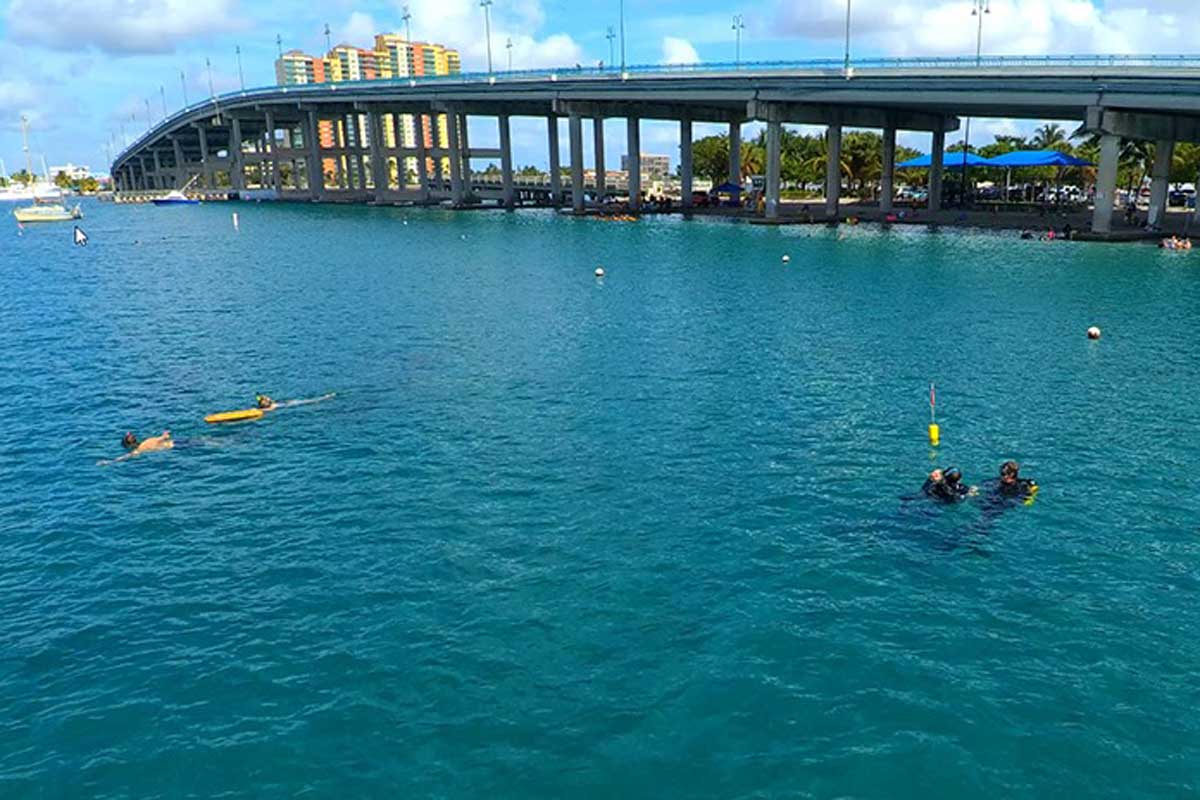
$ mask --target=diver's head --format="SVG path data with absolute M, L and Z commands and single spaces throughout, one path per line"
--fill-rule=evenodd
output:
M 961 471 L 956 467 L 950 467 L 944 471 L 944 479 L 947 484 L 953 485 L 958 484 L 962 477 Z
M 131 450 L 137 447 L 139 443 L 139 440 L 133 432 L 127 432 L 122 439 L 122 446 L 127 449 Z
M 1019 471 L 1019 465 L 1014 461 L 1009 460 L 1003 463 L 1000 468 L 1000 478 L 1003 483 L 1012 483 L 1017 480 Z

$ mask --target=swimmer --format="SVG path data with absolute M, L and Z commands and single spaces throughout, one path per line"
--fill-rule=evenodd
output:
M 950 504 L 964 501 L 969 496 L 973 496 L 978 493 L 977 487 L 969 487 L 961 483 L 962 473 L 955 466 L 944 470 L 936 468 L 931 472 L 922 488 L 922 492 L 927 496 L 940 502 Z
M 161 435 L 141 440 L 132 432 L 127 432 L 122 438 L 121 445 L 128 451 L 123 455 L 110 461 L 100 461 L 98 465 L 106 465 L 124 461 L 149 452 L 174 449 L 176 444 L 169 430 L 164 430 Z
M 265 411 L 272 411 L 277 409 L 278 405 L 270 396 L 263 394 L 257 394 L 255 397 L 255 407 L 260 410 Z
M 276 401 L 268 395 L 262 394 L 256 394 L 255 399 L 255 408 L 265 412 L 290 407 L 313 404 L 334 398 L 337 393 L 329 393 L 315 398 L 281 401 Z
M 1000 468 L 999 478 L 996 484 L 996 492 L 1005 497 L 1022 499 L 1035 493 L 1039 487 L 1034 479 L 1027 479 L 1019 477 L 1019 463 L 1010 460 L 1003 463 Z

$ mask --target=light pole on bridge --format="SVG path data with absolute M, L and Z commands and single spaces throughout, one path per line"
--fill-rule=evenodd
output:
M 513 54 L 512 56 L 513 43 L 511 37 L 508 37 L 506 41 L 507 57 L 507 68 L 510 73 L 513 68 Z
M 990 0 L 972 0 L 972 16 L 977 16 L 976 66 L 981 67 L 982 29 L 984 16 L 990 14 Z M 961 173 L 962 178 L 960 206 L 965 208 L 967 200 L 967 191 L 969 171 L 968 160 L 971 122 L 971 118 L 967 117 L 965 122 L 962 167 Z M 1005 202 L 1009 199 L 1005 197 Z
M 329 24 L 325 22 L 324 27 L 324 35 L 326 40 L 327 48 L 327 53 L 332 50 L 331 41 L 331 32 Z
M 160 95 L 162 103 L 163 113 L 164 120 L 168 115 L 166 98 L 165 97 L 165 86 L 160 85 Z
M 243 72 L 241 54 L 240 45 L 235 45 L 235 53 L 237 62 L 240 87 L 243 92 L 245 89 L 244 76 Z
M 148 131 L 152 129 L 152 123 L 150 102 L 148 98 L 144 98 L 144 102 L 147 116 L 147 129 Z
M 408 5 L 404 5 L 402 17 L 401 17 L 405 24 L 406 36 L 406 40 L 410 45 L 412 41 L 411 32 L 411 20 L 412 16 Z
M 277 34 L 276 40 L 278 56 L 281 60 L 283 55 L 282 44 L 282 35 Z
M 615 63 L 615 58 L 614 41 L 616 37 L 616 34 L 612 26 L 608 26 L 605 38 L 608 40 L 610 53 L 610 57 L 609 61 L 610 69 Z
M 850 46 L 851 24 L 851 0 L 846 0 L 845 33 L 844 67 L 844 71 L 848 77 L 850 71 Z
M 485 35 L 487 51 L 487 62 L 489 76 L 493 73 L 492 53 L 490 33 L 490 10 L 493 0 L 480 0 L 479 6 L 484 10 L 485 26 Z
M 734 14 L 732 28 L 735 33 L 735 67 L 740 67 L 740 45 L 742 32 L 745 28 L 742 14 Z
M 189 105 L 187 93 L 186 80 L 185 72 L 180 69 L 180 76 L 183 99 L 183 104 L 185 108 Z
M 626 65 L 625 23 L 624 20 L 624 0 L 620 0 L 619 7 L 620 46 L 621 66 L 622 73 L 624 73 Z

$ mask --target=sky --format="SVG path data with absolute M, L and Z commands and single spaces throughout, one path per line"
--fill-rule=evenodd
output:
M 327 0 L 319 5 L 277 0 L 0 0 L 0 156 L 10 173 L 23 166 L 19 117 L 29 117 L 35 166 L 43 156 L 52 165 L 70 162 L 106 172 L 106 147 L 132 137 L 169 112 L 209 94 L 207 59 L 216 93 L 239 89 L 237 47 L 247 88 L 273 84 L 277 36 L 285 49 L 324 52 L 324 24 L 331 26 L 334 41 L 368 46 L 375 32 L 404 31 L 403 8 L 410 10 L 413 37 L 459 48 L 466 71 L 487 69 L 484 19 L 477 0 Z M 763 60 L 843 56 L 846 0 L 624 0 L 626 62 L 635 64 L 734 60 L 733 13 L 743 15 L 742 59 Z M 991 54 L 1176 54 L 1200 52 L 1200 0 L 990 0 L 991 12 L 984 17 L 983 52 Z M 495 0 L 491 7 L 493 59 L 498 69 L 507 66 L 509 38 L 514 69 L 610 62 L 609 25 L 619 30 L 619 0 Z M 976 34 L 971 0 L 852 0 L 852 54 L 857 57 L 973 54 Z M 544 123 L 514 121 L 515 162 L 545 166 Z M 646 122 L 642 134 L 644 152 L 678 154 L 677 125 Z M 987 143 L 996 133 L 1028 134 L 1036 123 L 1006 120 L 976 120 L 971 143 Z M 606 130 L 606 159 L 616 167 L 623 149 L 622 122 L 614 119 Z M 495 132 L 484 120 L 472 120 L 471 141 L 475 146 L 494 146 Z M 928 135 L 901 133 L 901 143 L 928 151 Z M 698 126 L 697 137 L 718 130 Z

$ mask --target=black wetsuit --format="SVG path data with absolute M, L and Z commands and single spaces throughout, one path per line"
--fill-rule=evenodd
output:
M 982 512 L 985 525 L 1002 515 L 1008 509 L 1027 502 L 1036 493 L 1037 485 L 1035 480 L 1018 478 L 1015 482 L 1007 483 L 999 479 L 994 479 L 989 482 L 984 496 Z
M 960 482 L 952 484 L 944 481 L 936 482 L 928 478 L 922 488 L 922 492 L 930 498 L 943 503 L 955 503 L 964 501 L 970 491 L 969 487 Z

